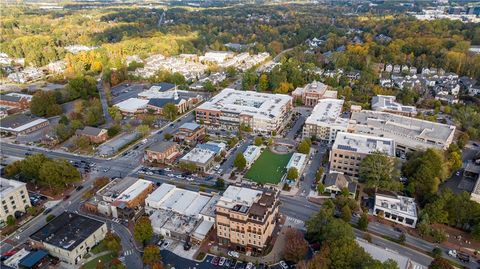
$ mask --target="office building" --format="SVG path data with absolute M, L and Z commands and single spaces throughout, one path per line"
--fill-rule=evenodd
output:
M 0 178 L 0 198 L 1 202 L 0 215 L 0 222 L 6 223 L 8 216 L 15 216 L 16 212 L 26 212 L 26 208 L 30 207 L 31 205 L 27 189 L 26 188 L 26 183 L 14 180 L 9 180 L 4 178 Z
M 260 252 L 266 248 L 277 222 L 278 217 L 279 199 L 279 192 L 272 190 L 260 190 L 230 185 L 225 191 L 216 206 L 216 223 L 218 240 L 220 245 L 240 251 L 249 253 L 253 252 L 256 253 Z
M 261 154 L 261 148 L 257 146 L 253 145 L 251 145 L 247 147 L 243 154 L 246 161 L 247 167 L 250 167 L 258 158 Z
M 416 108 L 413 106 L 409 106 L 403 105 L 395 101 L 396 97 L 394 96 L 379 95 L 372 97 L 372 110 L 377 111 L 388 112 L 392 113 L 411 117 L 416 115 L 417 113 Z
M 407 152 L 429 148 L 434 148 L 446 150 L 453 141 L 455 130 L 455 126 L 438 123 L 390 113 L 377 111 L 361 110 L 362 111 L 352 113 L 348 128 L 350 132 L 375 136 L 393 139 L 395 142 L 397 155 L 403 156 Z
M 357 179 L 359 175 L 359 168 L 362 161 L 365 157 L 374 152 L 380 152 L 393 157 L 395 156 L 395 144 L 393 140 L 388 138 L 377 137 L 366 135 L 355 134 L 351 133 L 339 132 L 330 152 L 330 170 L 342 173 Z
M 415 228 L 417 221 L 417 210 L 415 200 L 416 199 L 408 197 L 395 195 L 382 194 L 378 193 L 375 196 L 374 215 L 379 216 L 385 219 L 408 227 Z
M 337 99 L 337 91 L 328 90 L 330 87 L 321 82 L 315 81 L 303 87 L 297 87 L 292 93 L 293 98 L 296 102 L 298 101 L 302 103 L 303 105 L 313 107 L 317 104 L 320 99 Z
M 170 142 L 160 142 L 151 146 L 145 150 L 145 158 L 148 162 L 165 164 L 166 163 L 171 164 L 180 154 L 180 148 L 176 142 Z
M 348 127 L 348 119 L 340 117 L 344 101 L 337 99 L 323 99 L 318 101 L 311 114 L 306 120 L 303 129 L 303 137 L 309 138 L 314 137 L 319 140 L 327 142 L 331 144 L 335 139 L 337 133 L 346 131 Z
M 206 172 L 213 166 L 214 160 L 216 153 L 208 149 L 198 148 L 200 147 L 195 147 L 181 158 L 180 158 L 179 162 L 182 163 L 189 165 L 194 165 L 197 171 L 202 172 Z
M 194 122 L 189 122 L 181 125 L 178 130 L 175 134 L 174 137 L 174 141 L 179 142 L 184 142 L 188 144 L 194 144 L 205 137 L 206 133 L 206 128 L 203 126 Z
M 41 129 L 49 125 L 49 121 L 47 119 L 31 116 L 24 114 L 16 114 L 14 115 L 8 116 L 0 120 L 0 132 L 13 134 L 14 135 L 25 135 Z
M 202 104 L 196 108 L 196 121 L 202 123 L 228 129 L 237 129 L 241 126 L 248 126 L 255 132 L 269 134 L 283 130 L 290 118 L 292 109 L 292 97 L 281 94 L 276 94 L 262 93 L 250 91 L 239 91 L 227 88 L 222 91 L 210 100 Z
M 97 220 L 71 212 L 64 212 L 32 234 L 30 238 L 34 247 L 45 249 L 52 255 L 69 264 L 74 265 L 78 264 L 93 247 L 103 240 L 108 230 L 105 222 Z

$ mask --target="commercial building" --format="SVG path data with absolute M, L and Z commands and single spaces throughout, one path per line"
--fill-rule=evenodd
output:
M 356 238 L 356 242 L 358 243 L 360 247 L 364 249 L 372 258 L 381 262 L 385 262 L 389 260 L 395 261 L 397 265 L 397 268 L 402 269 L 426 269 L 426 267 L 413 261 L 408 257 L 401 254 L 390 249 L 380 247 L 380 246 L 370 243 L 364 239 Z
M 177 143 L 173 142 L 160 142 L 150 147 L 145 150 L 145 160 L 156 163 L 160 163 L 164 164 L 167 163 L 171 163 L 177 158 L 180 153 L 180 149 Z
M 417 221 L 417 210 L 415 200 L 416 199 L 408 197 L 395 195 L 381 194 L 377 193 L 375 196 L 374 212 L 373 210 L 374 215 L 379 216 L 385 219 L 408 227 L 415 228 Z
M 218 195 L 192 191 L 178 188 L 170 184 L 164 183 L 148 196 L 145 201 L 146 206 L 145 211 L 150 217 L 153 229 L 155 233 L 166 237 L 170 237 L 182 240 L 186 240 L 190 237 L 194 243 L 202 242 L 214 225 L 215 211 L 215 205 L 219 199 Z
M 302 172 L 307 162 L 307 155 L 300 153 L 296 153 L 298 152 L 294 153 L 293 153 L 286 167 L 287 171 L 292 167 L 297 169 L 299 175 L 303 173 Z
M 453 140 L 455 131 L 455 126 L 438 123 L 390 113 L 377 111 L 362 110 L 362 111 L 352 113 L 348 129 L 352 132 L 362 134 L 366 134 L 393 139 L 396 145 L 397 155 L 402 155 L 408 152 L 432 147 L 439 149 L 447 149 Z
M 32 95 L 17 93 L 9 93 L 4 95 L 0 95 L 0 105 L 16 107 L 21 109 L 25 109 L 29 108 L 31 100 L 33 97 Z
M 303 105 L 313 107 L 317 104 L 320 99 L 337 99 L 337 91 L 328 90 L 330 87 L 321 82 L 315 81 L 303 87 L 298 87 L 291 93 L 295 101 L 300 101 Z
M 355 199 L 357 187 L 357 183 L 350 177 L 344 174 L 336 172 L 333 172 L 326 175 L 323 182 L 326 192 L 330 193 L 333 198 L 338 194 L 342 193 L 344 189 L 348 190 L 349 196 L 353 199 Z
M 190 164 L 195 165 L 197 171 L 202 172 L 206 172 L 213 166 L 214 158 L 216 154 L 213 151 L 196 147 L 189 152 L 180 159 L 180 163 Z
M 247 147 L 243 154 L 246 161 L 247 167 L 251 166 L 258 158 L 261 154 L 261 148 L 257 146 L 253 145 L 251 145 Z
M 118 108 L 122 114 L 126 114 L 128 115 L 140 113 L 144 113 L 146 110 L 149 100 L 136 98 L 130 98 L 126 100 L 125 100 L 114 105 L 114 106 Z
M 387 138 L 341 132 L 339 132 L 330 152 L 330 170 L 342 173 L 349 176 L 356 178 L 359 176 L 359 167 L 363 159 L 370 154 L 374 152 L 381 152 L 389 156 L 395 157 L 395 142 L 391 139 Z
M 76 135 L 79 137 L 84 137 L 89 138 L 90 142 L 98 144 L 102 143 L 108 139 L 108 133 L 106 129 L 99 128 L 88 126 L 86 126 L 82 129 L 80 129 L 76 131 Z
M 332 144 L 338 132 L 343 132 L 347 130 L 348 126 L 348 119 L 340 117 L 344 101 L 336 99 L 320 99 L 310 115 L 306 120 L 303 129 L 303 137 L 315 137 L 315 138 Z
M 124 218 L 129 219 L 135 216 L 136 213 L 140 212 L 142 207 L 143 207 L 144 201 L 148 194 L 152 192 L 154 187 L 152 182 L 145 180 L 132 177 L 127 177 L 125 178 L 116 178 L 110 182 L 98 191 L 95 196 L 88 200 L 84 205 L 85 209 L 93 213 L 98 213 L 107 216 L 111 216 L 117 218 Z
M 205 137 L 206 133 L 206 128 L 203 126 L 194 122 L 189 122 L 181 125 L 178 130 L 175 134 L 174 137 L 174 141 L 179 142 L 184 142 L 188 144 L 194 144 Z
M 413 106 L 409 106 L 403 105 L 395 101 L 396 97 L 394 96 L 379 95 L 372 97 L 372 110 L 392 113 L 411 117 L 416 115 L 417 113 L 416 108 Z
M 14 180 L 10 180 L 0 177 L 0 199 L 1 203 L 0 214 L 0 222 L 6 223 L 8 216 L 15 216 L 15 212 L 26 212 L 26 208 L 30 207 L 31 205 L 27 189 L 26 188 L 26 183 Z
M 202 104 L 196 108 L 196 122 L 217 126 L 228 129 L 237 129 L 242 125 L 251 127 L 254 132 L 257 132 L 269 134 L 273 132 L 279 132 L 285 127 L 287 122 L 290 118 L 292 109 L 292 97 L 281 94 L 276 94 L 262 93 L 250 91 L 239 91 L 227 88 L 222 91 L 210 100 Z
M 105 222 L 97 220 L 71 212 L 64 212 L 31 235 L 30 238 L 35 247 L 46 249 L 51 255 L 56 257 L 65 262 L 73 265 L 78 263 L 90 251 L 92 247 L 98 244 L 105 236 L 108 230 Z
M 23 114 L 16 114 L 0 119 L 0 131 L 5 133 L 9 133 L 15 135 L 25 135 L 41 129 L 49 125 L 49 121 L 47 119 L 30 116 Z
M 216 219 L 217 235 L 219 244 L 225 247 L 233 248 L 239 251 L 250 253 L 251 252 L 262 252 L 267 246 L 277 223 L 279 203 L 279 192 L 274 190 L 260 190 L 230 185 L 225 191 L 216 206 Z

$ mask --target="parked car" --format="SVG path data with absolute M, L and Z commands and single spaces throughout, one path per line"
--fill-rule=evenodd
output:
M 239 253 L 234 251 L 228 251 L 228 255 L 234 257 L 235 258 L 239 258 Z
M 221 257 L 219 261 L 219 265 L 218 263 L 219 266 L 223 266 L 226 260 L 226 258 L 225 257 Z
M 218 265 L 220 260 L 220 258 L 218 257 L 214 257 L 211 262 L 211 264 L 216 265 Z
M 46 215 L 52 211 L 52 208 L 50 208 L 46 209 L 43 213 L 43 215 Z
M 457 258 L 461 261 L 467 263 L 471 262 L 470 261 L 470 256 L 467 254 L 462 252 L 458 252 L 457 254 Z
M 452 249 L 453 250 L 449 250 L 448 253 L 448 255 L 456 258 L 457 256 L 457 251 Z
M 253 263 L 249 262 L 246 267 L 246 269 L 253 269 L 254 267 Z
M 279 262 L 279 266 L 280 265 L 282 269 L 288 269 L 289 267 L 286 263 L 286 262 L 282 260 L 282 261 Z
M 76 187 L 76 191 L 79 191 L 83 189 L 85 187 L 81 185 L 80 185 Z

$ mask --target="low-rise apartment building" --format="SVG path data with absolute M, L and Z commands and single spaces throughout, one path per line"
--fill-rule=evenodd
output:
M 258 253 L 265 250 L 272 236 L 273 231 L 277 223 L 279 203 L 279 192 L 274 190 L 260 190 L 230 185 L 225 191 L 216 206 L 216 223 L 218 240 L 220 245 L 238 250 L 244 252 L 253 252 Z
M 103 240 L 108 230 L 105 222 L 97 220 L 77 214 L 73 212 L 64 212 L 38 230 L 30 236 L 34 247 L 45 249 L 52 255 L 71 265 L 77 265 L 93 247 Z
M 15 216 L 15 212 L 26 212 L 26 208 L 30 207 L 31 205 L 27 189 L 26 188 L 26 183 L 14 180 L 10 180 L 0 177 L 0 199 L 1 203 L 0 212 L 0 222 L 6 223 L 8 216 Z
M 348 128 L 350 132 L 375 136 L 393 139 L 395 142 L 397 156 L 404 156 L 405 153 L 428 148 L 447 149 L 453 140 L 455 131 L 455 126 L 438 123 L 400 115 L 385 112 L 365 110 L 352 113 Z
M 319 140 L 327 142 L 331 144 L 335 139 L 337 133 L 346 131 L 348 127 L 348 119 L 340 117 L 342 110 L 344 100 L 334 99 L 320 99 L 310 115 L 306 120 L 303 129 L 303 137 L 307 137 L 309 138 L 314 137 Z
M 417 223 L 418 216 L 417 215 L 417 211 L 415 199 L 408 197 L 395 195 L 381 194 L 377 193 L 375 196 L 374 215 L 379 216 L 385 219 L 408 227 L 415 228 Z
M 395 101 L 396 97 L 394 96 L 379 95 L 372 97 L 372 110 L 379 111 L 388 112 L 392 113 L 411 117 L 416 115 L 417 114 L 416 107 L 414 106 L 409 106 L 403 105 Z
M 206 133 L 206 128 L 203 126 L 194 122 L 189 122 L 181 125 L 178 130 L 175 134 L 174 137 L 174 141 L 179 142 L 184 142 L 188 144 L 194 144 L 205 137 Z
M 299 87 L 295 89 L 292 93 L 292 95 L 295 101 L 300 101 L 303 105 L 313 107 L 317 104 L 320 99 L 337 99 L 337 91 L 329 90 L 329 86 L 321 82 L 315 81 L 303 87 Z
M 395 157 L 395 143 L 392 139 L 365 135 L 342 132 L 339 132 L 330 152 L 330 170 L 342 173 L 357 179 L 359 175 L 359 168 L 362 161 L 365 157 L 374 152 L 381 152 L 389 156 Z
M 145 160 L 154 163 L 160 163 L 164 164 L 167 163 L 171 163 L 177 158 L 180 153 L 180 149 L 177 143 L 173 142 L 160 142 L 150 147 L 145 150 Z
M 292 109 L 292 97 L 281 94 L 273 94 L 248 91 L 239 91 L 227 88 L 222 91 L 210 100 L 202 104 L 195 109 L 197 122 L 224 128 L 229 129 L 238 129 L 240 125 L 252 127 L 253 132 L 269 134 L 282 131 L 286 124 L 290 120 Z

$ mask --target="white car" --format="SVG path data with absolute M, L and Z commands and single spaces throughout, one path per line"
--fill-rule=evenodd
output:
M 228 255 L 234 257 L 235 258 L 239 258 L 239 253 L 234 251 L 230 251 L 229 250 Z
M 253 263 L 249 262 L 245 268 L 246 269 L 252 269 L 253 267 Z
M 166 176 L 170 177 L 174 177 L 175 175 L 171 173 Z
M 195 180 L 191 177 L 187 177 L 186 180 L 189 181 L 193 181 Z
M 452 249 L 453 250 L 449 250 L 448 252 L 448 256 L 449 255 L 456 258 L 457 256 L 457 251 Z
M 288 269 L 289 268 L 285 261 L 283 261 L 283 260 L 279 262 L 279 264 L 282 268 L 283 269 Z
M 153 175 L 153 172 L 149 171 L 150 172 L 146 172 L 147 175 Z
M 223 266 L 225 262 L 226 258 L 225 257 L 221 257 L 219 261 L 219 266 Z
M 170 168 L 166 167 L 168 168 L 163 169 L 168 172 L 172 171 L 171 168 Z

